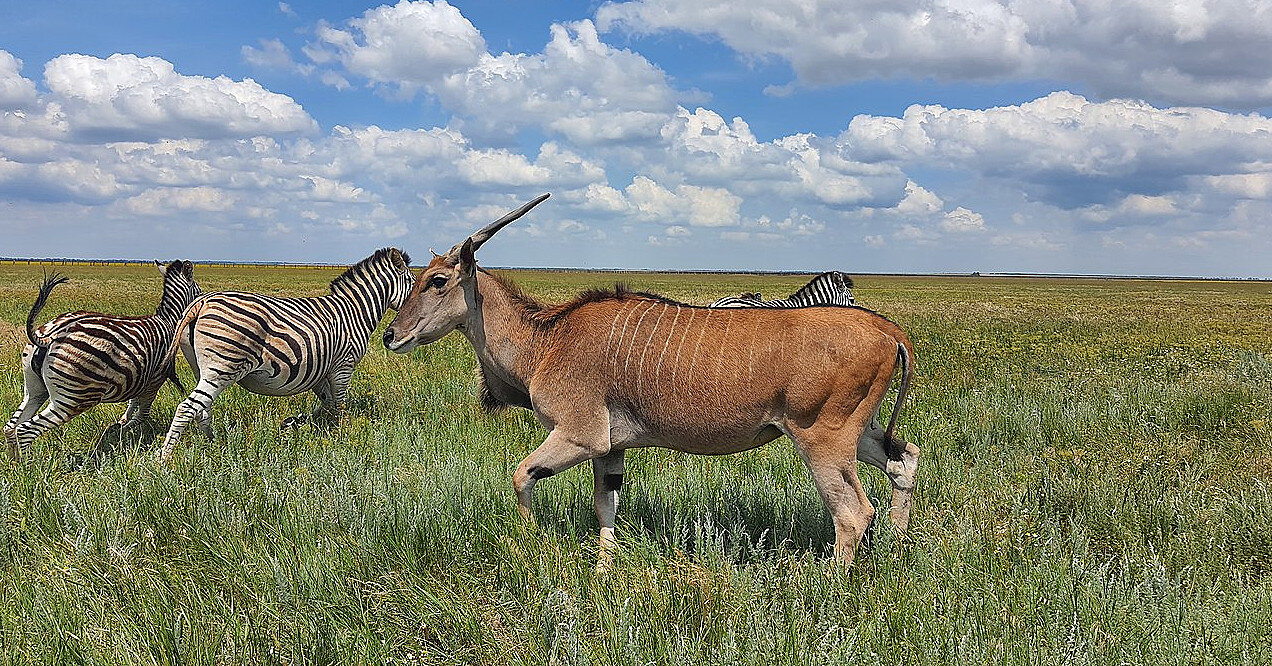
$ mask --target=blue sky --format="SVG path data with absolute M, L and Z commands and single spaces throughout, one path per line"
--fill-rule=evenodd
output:
M 352 262 L 387 244 L 423 257 L 542 191 L 555 196 L 482 249 L 489 265 L 911 272 L 1005 271 L 1272 277 L 1272 119 L 1272 1 L 1150 2 L 935 0 L 859 3 L 826 0 L 563 2 L 248 3 L 78 2 L 5 4 L 0 14 L 0 255 Z

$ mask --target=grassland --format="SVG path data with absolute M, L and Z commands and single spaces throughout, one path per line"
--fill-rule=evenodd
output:
M 402 358 L 375 344 L 354 377 L 350 417 L 336 430 L 277 431 L 281 418 L 307 410 L 313 397 L 265 398 L 232 388 L 217 403 L 215 443 L 189 432 L 170 466 L 158 465 L 148 451 L 125 450 L 91 470 L 74 464 L 122 408 L 102 406 L 37 441 L 31 460 L 0 466 L 0 663 L 540 663 L 585 664 L 1272 663 L 1272 285 L 1248 283 L 861 277 L 857 297 L 903 324 L 918 345 L 921 370 L 900 430 L 924 449 L 910 537 L 898 544 L 881 519 L 852 571 L 841 570 L 828 557 L 833 528 L 800 463 L 784 439 L 747 454 L 711 459 L 649 449 L 630 454 L 619 523 L 621 550 L 614 570 L 596 576 L 590 471 L 573 470 L 539 484 L 537 531 L 518 525 L 509 479 L 515 464 L 545 436 L 528 412 L 486 416 L 476 406 L 471 349 L 456 335 Z M 153 268 L 65 266 L 74 281 L 55 292 L 48 313 L 83 308 L 140 315 L 152 311 L 159 283 Z M 40 274 L 37 266 L 0 265 L 0 407 L 7 415 L 20 400 L 20 329 Z M 781 295 L 803 282 L 801 277 L 633 274 L 620 276 L 634 286 L 694 302 L 746 289 Z M 237 288 L 288 294 L 321 294 L 333 270 L 199 267 L 204 289 Z M 532 292 L 554 301 L 614 275 L 534 272 L 514 276 Z M 863 472 L 876 503 L 887 502 L 886 481 L 872 470 Z M 170 417 L 179 395 L 165 387 L 155 408 L 160 422 Z

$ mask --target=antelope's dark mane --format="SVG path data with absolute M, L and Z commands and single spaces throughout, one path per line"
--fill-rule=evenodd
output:
M 588 304 L 605 301 L 617 301 L 633 299 L 651 299 L 683 307 L 700 307 L 682 303 L 658 294 L 631 290 L 626 284 L 616 283 L 611 287 L 593 288 L 584 291 L 572 299 L 561 304 L 544 304 L 525 292 L 520 286 L 508 279 L 480 268 L 479 271 L 498 282 L 512 300 L 519 307 L 524 321 L 539 329 L 549 329 L 555 326 L 560 320 L 581 307 Z
M 612 287 L 588 289 L 572 299 L 561 304 L 544 304 L 527 293 L 513 281 L 478 267 L 479 271 L 499 283 L 520 310 L 524 321 L 539 329 L 551 329 L 564 317 L 581 307 L 591 303 L 614 300 L 618 301 L 635 299 L 652 300 L 679 307 L 709 310 L 713 312 L 728 312 L 730 309 L 715 309 L 708 306 L 684 303 L 659 294 L 633 290 L 621 283 L 615 283 Z M 829 307 L 862 311 L 896 325 L 890 318 L 872 309 L 860 306 L 823 305 L 818 307 Z M 851 279 L 845 275 L 846 283 L 851 287 Z M 795 308 L 778 308 L 783 309 L 799 309 Z
M 360 275 L 366 274 L 370 269 L 371 265 L 389 258 L 393 252 L 397 252 L 408 267 L 411 261 L 407 253 L 392 247 L 379 248 L 371 255 L 351 266 L 331 281 L 329 287 L 333 292 L 341 285 Z

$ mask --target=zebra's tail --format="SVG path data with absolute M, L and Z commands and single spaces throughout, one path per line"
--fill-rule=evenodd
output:
M 177 374 L 175 368 L 175 358 L 174 362 L 169 364 L 166 369 L 167 374 L 166 379 L 175 385 L 182 394 L 188 393 L 184 387 Z
M 205 302 L 204 298 L 198 298 L 185 309 L 181 319 L 174 328 L 172 340 L 163 360 L 163 366 L 165 370 L 167 379 L 173 383 L 184 393 L 185 389 L 177 376 L 175 368 L 177 354 L 180 349 L 183 336 L 202 312 Z
M 43 337 L 35 335 L 35 320 L 44 306 L 53 289 L 58 285 L 68 282 L 67 278 L 59 273 L 55 272 L 46 276 L 41 286 L 37 297 L 28 315 L 26 322 L 26 331 L 28 339 L 32 344 L 41 347 L 48 347 L 52 340 L 47 337 Z

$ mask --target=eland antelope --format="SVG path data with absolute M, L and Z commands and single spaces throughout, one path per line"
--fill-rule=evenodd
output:
M 623 479 L 625 449 L 654 446 L 707 455 L 734 453 L 758 447 L 785 434 L 792 439 L 834 521 L 836 556 L 848 564 L 875 511 L 856 474 L 857 459 L 882 469 L 892 483 L 892 523 L 899 533 L 906 528 L 920 449 L 892 436 L 914 370 L 912 342 L 896 324 L 873 312 L 856 307 L 813 307 L 787 310 L 709 309 L 620 288 L 589 291 L 562 305 L 543 305 L 504 278 L 479 268 L 473 255 L 494 233 L 548 197 L 544 195 L 477 232 L 428 264 L 383 336 L 387 348 L 400 354 L 459 330 L 471 343 L 480 366 L 485 407 L 518 406 L 531 409 L 550 434 L 518 466 L 512 479 L 521 515 L 530 522 L 534 484 L 584 461 L 592 461 L 595 507 L 600 525 L 600 569 L 611 563 L 618 495 Z M 898 367 L 901 375 L 897 400 L 886 430 L 870 427 Z

